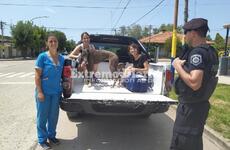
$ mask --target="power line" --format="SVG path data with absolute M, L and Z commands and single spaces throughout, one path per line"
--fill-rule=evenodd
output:
M 159 10 L 154 13 L 155 15 L 150 16 L 152 17 L 146 22 L 152 22 L 152 21 L 155 16 L 156 15 L 158 15 L 160 12 L 160 10 Z M 166 4 L 164 4 L 161 8 L 163 9 L 164 8 L 168 5 Z
M 122 7 L 108 7 L 92 6 L 86 6 L 74 5 L 76 6 L 70 5 L 49 5 L 33 4 L 20 4 L 10 3 L 12 4 L 6 3 L 0 3 L 0 5 L 5 6 L 12 6 L 27 7 L 44 7 L 44 6 L 48 7 L 46 6 L 51 7 L 66 8 L 79 8 L 83 9 L 87 8 L 96 9 L 125 9 Z
M 44 28 L 53 29 L 67 30 L 89 30 L 100 31 L 104 30 L 102 31 L 110 31 L 113 29 L 111 28 L 79 28 L 65 27 L 46 27 Z
M 132 0 L 129 0 L 123 10 L 120 16 L 114 26 L 113 29 L 114 30 L 121 18 L 127 8 L 127 7 L 131 1 Z
M 115 15 L 118 9 L 115 9 L 114 13 L 111 9 L 110 13 L 111 12 L 110 16 L 111 15 L 110 17 L 111 21 L 111 29 L 113 25 L 113 18 Z M 117 8 L 122 4 L 120 3 L 124 0 L 120 0 L 116 7 Z M 106 24 L 105 27 L 107 24 L 106 22 Z M 112 29 L 111 32 L 112 34 Z
M 119 8 L 120 5 L 123 0 L 120 0 L 117 6 L 115 7 L 118 8 Z M 113 15 L 115 15 L 115 14 L 117 10 L 116 8 L 115 11 Z
M 154 8 L 153 8 L 141 17 L 133 23 L 132 22 L 131 26 L 135 24 L 142 19 L 147 15 L 150 13 L 162 4 L 165 0 L 160 1 Z

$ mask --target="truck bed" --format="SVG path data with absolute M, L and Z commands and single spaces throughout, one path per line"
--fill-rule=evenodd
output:
M 113 87 L 112 86 L 114 82 L 112 79 L 103 79 L 98 83 L 93 83 L 91 87 L 85 84 L 83 79 L 79 79 L 75 78 L 74 80 L 73 78 L 73 85 L 77 85 L 73 88 L 73 93 L 69 99 L 87 100 L 98 101 L 114 101 L 139 102 L 145 103 L 150 102 L 158 102 L 171 103 L 175 103 L 175 101 L 165 96 L 159 94 L 155 94 L 154 89 L 149 91 L 145 93 L 134 93 L 126 89 L 127 88 L 117 86 Z

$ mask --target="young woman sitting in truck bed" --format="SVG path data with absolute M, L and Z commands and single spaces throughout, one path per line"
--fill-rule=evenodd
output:
M 139 74 L 146 75 L 148 74 L 149 66 L 148 59 L 147 61 L 147 56 L 143 54 L 142 55 L 138 45 L 133 43 L 134 44 L 129 45 L 128 49 L 130 54 L 131 54 L 132 59 L 132 63 L 133 65 L 126 68 L 124 74 L 125 76 L 129 76 L 131 73 L 135 73 Z

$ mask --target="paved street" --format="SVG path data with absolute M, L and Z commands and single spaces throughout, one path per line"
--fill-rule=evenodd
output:
M 167 150 L 169 146 L 172 134 L 173 120 L 175 117 L 175 111 L 171 109 L 165 114 L 154 114 L 148 119 L 133 117 L 112 117 L 106 116 L 102 117 L 94 116 L 88 116 L 73 121 L 69 121 L 64 111 L 61 111 L 57 130 L 57 137 L 61 139 L 61 145 L 52 147 L 56 150 L 126 150 Z M 34 64 L 34 60 L 28 60 L 26 61 L 0 61 L 0 134 L 0 148 L 6 150 L 16 150 L 14 149 L 23 150 L 34 149 L 38 150 L 39 148 L 36 144 L 36 128 L 35 115 L 34 88 L 34 76 L 33 72 Z M 217 146 L 212 143 L 208 137 L 204 134 L 204 150 L 221 150 Z
M 16 61 L 18 62 L 10 61 L 8 62 L 2 61 L 0 63 L 0 112 L 1 110 L 0 117 L 0 146 L 2 150 L 25 150 L 29 149 L 34 144 L 36 139 L 35 116 L 35 106 L 33 94 L 34 94 L 34 81 L 33 83 L 34 78 L 28 74 L 33 71 L 32 67 L 34 62 L 32 61 Z M 21 73 L 23 74 L 16 74 Z

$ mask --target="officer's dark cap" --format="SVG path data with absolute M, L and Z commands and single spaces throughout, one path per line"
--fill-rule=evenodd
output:
M 185 31 L 197 30 L 199 29 L 208 31 L 209 29 L 208 25 L 208 21 L 206 19 L 200 18 L 195 18 L 191 20 L 184 25 L 183 28 Z

